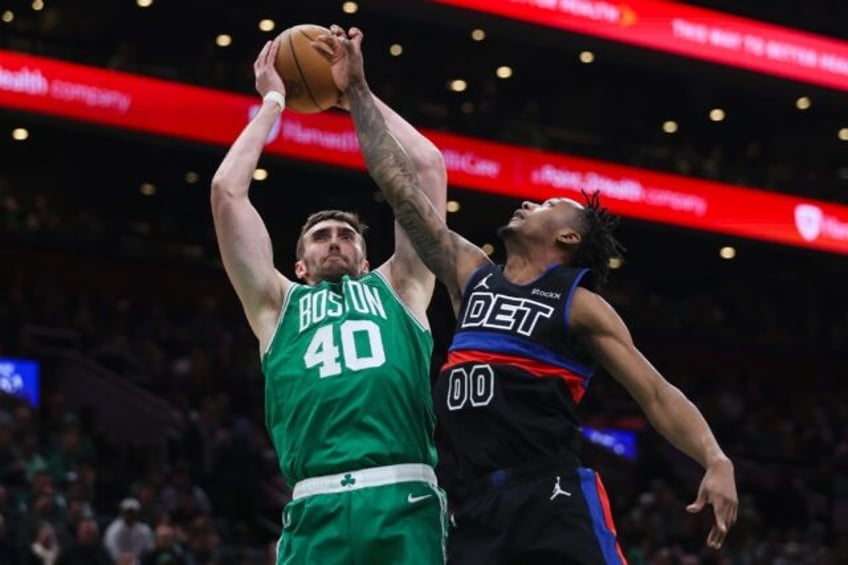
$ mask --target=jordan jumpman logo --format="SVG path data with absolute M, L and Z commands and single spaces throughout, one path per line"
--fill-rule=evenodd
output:
M 472 290 L 474 290 L 478 288 L 482 288 L 489 289 L 488 283 L 488 279 L 493 275 L 491 273 L 487 275 L 474 286 Z
M 557 476 L 556 482 L 554 486 L 552 496 L 551 494 L 550 500 L 554 500 L 555 497 L 559 495 L 564 495 L 570 497 L 571 493 L 562 489 L 560 483 L 560 476 Z

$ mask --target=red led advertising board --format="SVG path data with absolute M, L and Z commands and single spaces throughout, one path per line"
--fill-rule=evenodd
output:
M 848 254 L 848 207 L 819 201 L 690 178 L 433 131 L 425 132 L 443 151 L 451 185 L 523 199 L 538 200 L 560 196 L 578 198 L 582 191 L 601 190 L 606 205 L 615 213 L 644 220 L 844 254 Z M 258 107 L 258 97 L 235 94 L 89 67 L 0 50 L 0 107 L 219 145 L 230 145 Z M 272 154 L 350 168 L 365 168 L 350 117 L 339 113 L 301 114 L 286 111 L 269 136 L 266 151 Z
M 812 34 L 701 8 L 663 0 L 431 0 L 431 1 L 652 49 L 840 90 L 848 90 L 848 43 Z

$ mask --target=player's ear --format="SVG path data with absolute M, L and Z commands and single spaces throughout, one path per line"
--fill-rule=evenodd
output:
M 580 234 L 576 230 L 569 228 L 564 228 L 559 230 L 556 237 L 556 242 L 561 245 L 567 247 L 572 247 L 580 243 L 581 239 Z
M 305 264 L 303 260 L 296 260 L 294 267 L 294 271 L 297 278 L 302 281 L 305 281 L 308 274 L 308 271 Z
M 362 259 L 361 273 L 366 273 L 370 271 L 370 264 L 368 260 L 366 259 Z

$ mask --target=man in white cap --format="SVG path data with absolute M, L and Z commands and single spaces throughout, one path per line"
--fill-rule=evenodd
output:
M 113 520 L 107 528 L 104 537 L 104 544 L 111 557 L 117 562 L 124 560 L 135 561 L 146 551 L 154 549 L 152 529 L 145 523 L 138 520 L 140 505 L 139 501 L 134 498 L 125 498 L 120 504 L 120 515 Z

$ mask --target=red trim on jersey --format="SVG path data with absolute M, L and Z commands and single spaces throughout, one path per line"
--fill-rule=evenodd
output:
M 597 494 L 602 506 L 605 524 L 615 538 L 615 544 L 617 553 L 623 564 L 628 564 L 621 547 L 618 541 L 618 538 L 610 507 L 608 496 L 599 474 L 595 473 Z
M 443 371 L 461 363 L 472 363 L 496 365 L 511 365 L 523 370 L 536 377 L 547 377 L 551 376 L 560 378 L 564 380 L 570 392 L 575 404 L 579 403 L 586 391 L 584 378 L 577 374 L 565 368 L 556 366 L 529 358 L 475 350 L 456 350 L 450 352 L 441 369 Z

